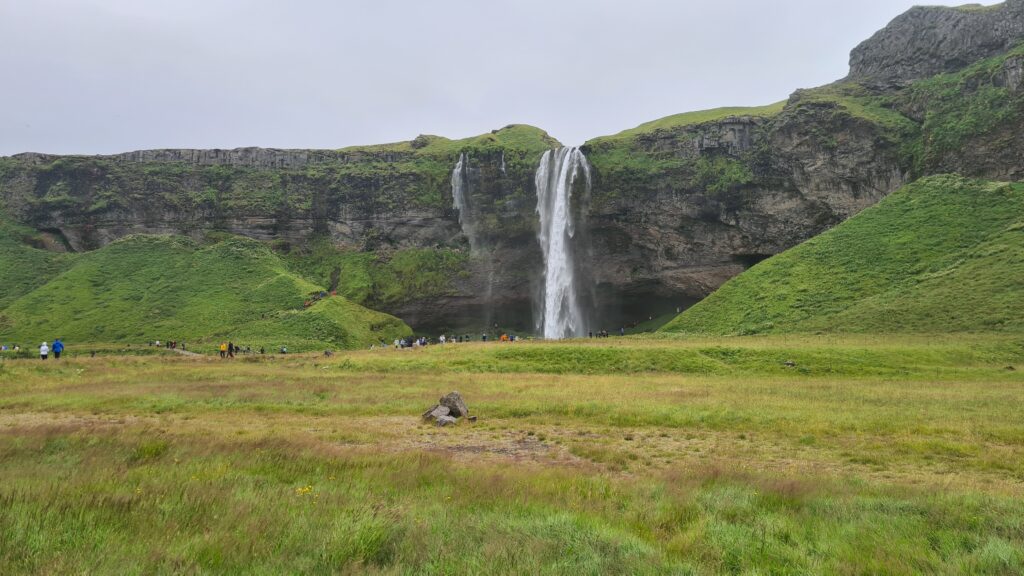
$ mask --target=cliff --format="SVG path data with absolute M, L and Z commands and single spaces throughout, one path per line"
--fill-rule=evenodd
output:
M 905 87 L 914 81 L 937 75 L 956 71 L 980 60 L 1001 54 L 1024 40 L 1024 0 L 1008 0 L 1004 3 L 991 6 L 969 5 L 958 7 L 921 6 L 912 8 L 853 50 L 851 54 L 849 80 L 891 87 Z
M 584 144 L 595 177 L 589 196 L 576 198 L 588 249 L 581 267 L 597 311 L 597 326 L 606 328 L 674 311 L 702 298 L 750 266 L 835 226 L 920 176 L 949 172 L 993 180 L 1018 180 L 1024 176 L 1024 49 L 1018 47 L 1024 28 L 1024 0 L 1012 0 L 995 7 L 913 8 L 852 52 L 850 77 L 833 85 L 795 92 L 786 102 L 753 109 L 731 108 L 677 115 Z M 266 241 L 296 269 L 358 303 L 400 316 L 414 327 L 432 330 L 498 324 L 520 330 L 529 328 L 541 267 L 533 177 L 542 152 L 559 144 L 539 128 L 512 126 L 474 138 L 456 141 L 425 135 L 404 143 L 333 150 L 150 150 L 110 156 L 55 156 L 28 153 L 0 159 L 0 200 L 5 215 L 42 233 L 35 242 L 57 250 L 90 251 L 130 234 L 179 234 L 206 241 L 226 232 Z M 463 213 L 453 208 L 452 171 L 461 158 L 464 166 L 457 177 L 467 196 Z

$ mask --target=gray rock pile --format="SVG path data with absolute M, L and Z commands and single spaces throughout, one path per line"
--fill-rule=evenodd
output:
M 469 410 L 466 404 L 458 392 L 451 392 L 440 399 L 437 404 L 423 413 L 422 418 L 427 422 L 433 422 L 438 426 L 442 427 L 456 424 L 460 418 L 466 418 L 471 421 L 475 421 L 477 417 L 469 415 Z

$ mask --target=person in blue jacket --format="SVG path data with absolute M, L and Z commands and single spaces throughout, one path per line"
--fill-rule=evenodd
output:
M 51 352 L 52 350 L 55 359 L 60 359 L 62 353 L 64 349 L 64 345 L 60 338 L 55 339 L 51 347 Z

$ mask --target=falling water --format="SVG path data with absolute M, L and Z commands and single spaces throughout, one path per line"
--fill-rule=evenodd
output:
M 591 170 L 586 158 L 578 148 L 563 148 L 545 152 L 540 162 L 535 178 L 538 200 L 537 209 L 540 219 L 539 239 L 544 257 L 544 278 L 543 295 L 537 329 L 546 339 L 559 339 L 584 336 L 585 328 L 575 280 L 576 275 L 572 253 L 575 228 L 572 216 L 572 192 L 578 176 L 582 172 L 588 195 L 591 184 Z
M 471 250 L 477 250 L 477 239 L 475 227 L 473 222 L 469 204 L 470 187 L 469 182 L 469 163 L 465 153 L 462 153 L 453 170 L 451 183 L 453 199 L 453 207 L 459 211 L 459 221 L 463 231 L 470 242 Z
M 470 202 L 472 191 L 470 182 L 471 170 L 466 153 L 461 153 L 452 173 L 451 182 L 453 201 L 453 207 L 458 210 L 460 226 L 470 245 L 470 254 L 481 272 L 486 275 L 486 280 L 482 290 L 484 327 L 490 327 L 492 319 L 493 290 L 495 279 L 494 261 L 490 253 L 483 244 L 477 231 L 477 226 L 471 208 Z

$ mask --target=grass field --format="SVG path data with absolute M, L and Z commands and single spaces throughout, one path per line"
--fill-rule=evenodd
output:
M 361 351 L 325 358 L 312 355 L 223 360 L 206 357 L 116 355 L 116 346 L 95 358 L 74 354 L 62 361 L 0 360 L 0 574 L 316 573 L 537 574 L 906 574 L 933 573 L 1020 574 L 1024 569 L 1024 372 L 1024 337 L 1000 335 L 957 337 L 791 336 L 685 339 L 664 336 L 571 343 L 472 344 L 404 351 Z M 451 389 L 461 392 L 480 421 L 443 429 L 420 424 L 419 414 Z

